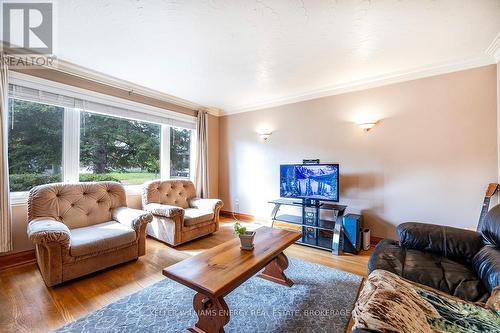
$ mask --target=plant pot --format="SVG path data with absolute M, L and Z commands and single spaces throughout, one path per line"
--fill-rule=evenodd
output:
M 253 250 L 254 246 L 253 241 L 256 233 L 254 232 L 256 231 L 248 231 L 243 234 L 240 234 L 239 236 L 241 244 L 241 249 L 246 250 Z

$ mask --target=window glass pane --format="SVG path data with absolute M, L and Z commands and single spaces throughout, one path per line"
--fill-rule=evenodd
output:
M 8 146 L 9 178 L 11 192 L 26 191 L 37 185 L 62 181 L 62 144 L 63 130 L 64 108 L 37 103 L 24 101 L 10 98 L 9 101 Z
M 87 112 L 81 112 L 80 147 L 80 181 L 102 181 L 107 180 L 118 181 L 125 185 L 141 184 L 149 180 L 159 178 L 160 166 L 160 125 L 108 116 Z
M 190 160 L 191 156 L 190 152 L 191 142 L 191 130 L 182 128 L 170 127 L 170 175 L 173 178 L 190 178 Z

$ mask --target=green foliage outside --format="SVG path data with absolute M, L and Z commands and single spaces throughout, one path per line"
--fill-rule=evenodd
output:
M 33 187 L 42 184 L 58 182 L 62 182 L 62 175 L 60 174 L 49 175 L 45 174 L 31 174 L 10 174 L 9 178 L 10 184 L 10 188 L 11 192 L 27 191 Z
M 115 181 L 123 183 L 125 185 L 138 185 L 153 179 L 159 178 L 159 174 L 141 172 L 133 173 L 123 172 L 125 173 L 114 173 L 98 174 L 84 173 L 80 174 L 79 179 L 80 182 L 109 181 Z M 42 184 L 53 183 L 62 181 L 62 174 L 31 174 L 11 174 L 9 178 L 11 191 L 13 192 L 22 191 L 27 191 L 33 187 Z
M 64 108 L 11 99 L 9 107 L 9 152 L 9 170 L 10 174 L 32 174 L 48 173 L 57 174 L 62 172 L 61 166 L 62 160 L 62 133 L 64 114 Z
M 170 175 L 174 177 L 189 177 L 189 170 L 190 162 L 189 160 L 191 135 L 189 130 L 185 129 L 177 128 L 171 128 L 170 133 Z
M 81 168 L 80 181 L 118 181 L 124 184 L 139 184 L 159 177 L 160 169 L 160 125 L 137 121 L 123 119 L 86 112 L 82 112 L 80 120 L 80 164 Z M 9 107 L 9 167 L 11 191 L 27 191 L 37 185 L 62 181 L 62 164 L 64 108 L 11 99 Z M 189 177 L 190 130 L 171 128 L 170 139 L 171 172 L 172 176 Z
M 79 177 L 79 181 L 82 182 L 86 182 L 105 181 L 120 181 L 120 178 L 112 174 L 80 174 Z
M 111 172 L 124 172 L 135 168 L 146 172 L 155 173 L 159 173 L 160 167 L 160 125 L 100 115 L 86 112 L 81 112 L 81 118 L 80 141 L 80 162 L 82 166 L 89 168 L 95 173 L 100 174 Z
M 117 181 L 122 183 L 125 185 L 135 185 L 142 184 L 147 181 L 159 178 L 161 176 L 157 173 L 137 172 L 110 172 L 112 173 L 100 174 L 92 174 L 84 173 L 80 174 L 79 179 L 81 182 L 92 181 Z

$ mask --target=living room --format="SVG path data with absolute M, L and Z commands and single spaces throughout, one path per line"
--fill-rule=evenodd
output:
M 1 8 L 0 110 L 2 130 L 0 212 L 0 332 L 489 332 L 500 331 L 500 165 L 500 2 L 495 0 L 467 1 L 111 1 L 2 1 Z

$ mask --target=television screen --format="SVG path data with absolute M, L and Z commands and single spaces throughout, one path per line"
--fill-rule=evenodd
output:
M 339 202 L 339 164 L 295 164 L 293 165 L 280 165 L 280 196 L 284 198 L 296 198 Z

